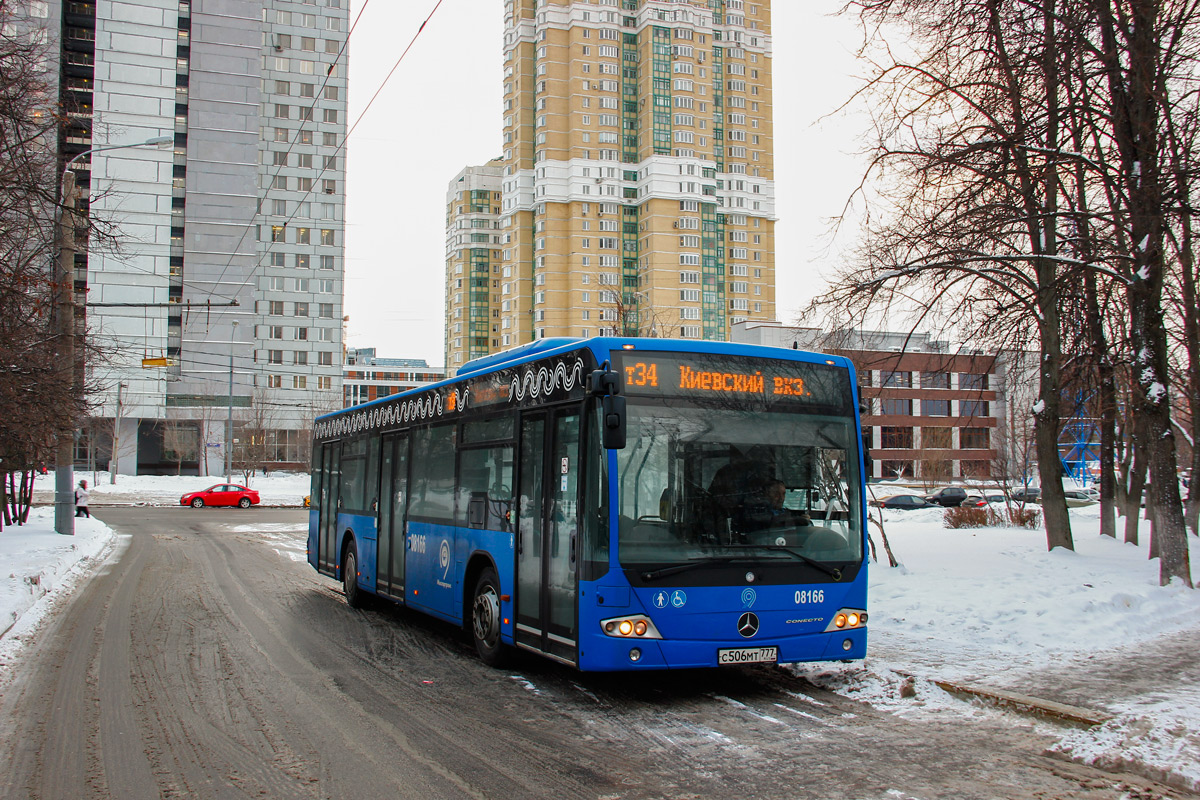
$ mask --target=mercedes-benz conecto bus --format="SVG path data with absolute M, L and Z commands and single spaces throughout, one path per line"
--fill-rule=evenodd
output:
M 340 581 L 351 606 L 372 594 L 465 627 L 483 661 L 496 665 L 510 647 L 533 651 L 584 670 L 636 670 L 863 658 L 867 636 L 863 461 L 854 367 L 845 358 L 750 345 L 656 339 L 595 338 L 586 340 L 548 339 L 470 362 L 452 379 L 327 415 L 316 420 L 308 560 L 320 572 Z

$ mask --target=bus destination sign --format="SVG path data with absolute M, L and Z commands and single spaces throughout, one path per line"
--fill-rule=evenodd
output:
M 759 398 L 768 402 L 786 400 L 825 405 L 842 405 L 848 401 L 849 378 L 847 370 L 834 366 L 793 361 L 707 354 L 643 353 L 624 352 L 619 355 L 626 394 L 633 396 Z

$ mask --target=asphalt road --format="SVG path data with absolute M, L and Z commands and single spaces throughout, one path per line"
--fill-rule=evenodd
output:
M 0 798 L 641 798 L 957 798 L 1135 798 L 1184 797 L 1146 781 L 1070 764 L 1041 755 L 1050 740 L 1045 729 L 1020 719 L 972 709 L 912 716 L 887 712 L 823 690 L 781 668 L 763 667 L 651 675 L 583 675 L 535 658 L 520 658 L 506 671 L 486 668 L 456 628 L 388 605 L 350 610 L 333 581 L 315 573 L 304 560 L 304 511 L 100 507 L 94 513 L 127 537 L 124 547 L 51 618 L 0 690 Z

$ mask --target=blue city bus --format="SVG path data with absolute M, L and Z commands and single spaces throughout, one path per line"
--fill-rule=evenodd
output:
M 546 339 L 469 362 L 451 379 L 320 417 L 315 424 L 308 560 L 319 572 L 341 581 L 347 602 L 356 607 L 373 594 L 463 627 L 483 661 L 496 666 L 512 647 L 532 651 L 582 670 L 600 671 L 710 667 L 733 664 L 859 659 L 865 657 L 867 577 L 863 453 L 854 368 L 842 357 L 734 343 L 611 338 Z

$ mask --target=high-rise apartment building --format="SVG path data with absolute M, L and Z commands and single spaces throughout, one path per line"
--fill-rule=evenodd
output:
M 68 125 L 60 145 L 64 161 L 96 148 L 73 162 L 83 205 L 93 217 L 117 224 L 122 246 L 110 251 L 94 240 L 77 255 L 76 286 L 91 340 L 107 353 L 88 370 L 98 417 L 111 425 L 91 425 L 81 440 L 104 465 L 115 441 L 121 473 L 190 469 L 219 473 L 226 451 L 225 421 L 232 407 L 236 425 L 249 423 L 274 464 L 302 463 L 312 415 L 341 406 L 344 166 L 348 0 L 123 0 L 50 2 L 43 5 L 53 33 L 61 31 L 61 86 Z M 174 147 L 103 149 L 172 134 Z
M 503 165 L 497 160 L 488 165 L 464 168 L 449 184 L 446 201 L 446 313 L 447 327 L 445 343 L 446 364 L 457 366 L 468 360 L 497 351 L 500 341 L 500 272 L 504 235 L 500 230 Z
M 775 317 L 773 146 L 770 1 L 754 0 L 505 0 L 503 157 L 499 313 L 499 349 L 544 337 L 632 334 L 727 340 L 733 322 Z M 468 348 L 449 346 L 447 367 L 457 366 L 475 353 Z

